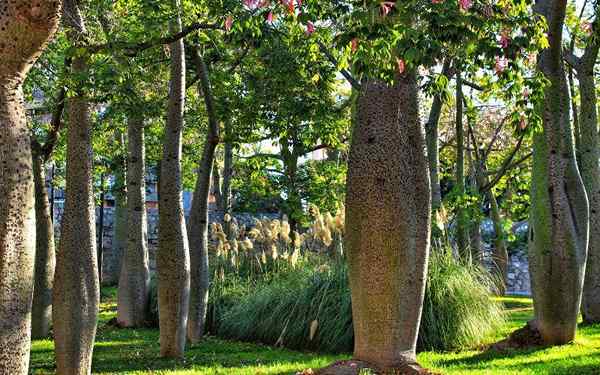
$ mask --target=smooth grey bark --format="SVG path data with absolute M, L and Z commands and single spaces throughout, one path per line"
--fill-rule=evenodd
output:
M 600 322 L 600 168 L 599 164 L 600 156 L 597 107 L 596 84 L 594 74 L 594 70 L 600 46 L 596 35 L 589 40 L 581 59 L 573 56 L 573 67 L 577 72 L 577 77 L 579 82 L 580 100 L 580 113 L 578 121 L 579 127 L 578 159 L 582 177 L 589 200 L 590 210 L 590 233 L 585 278 L 582 297 L 582 305 L 581 312 L 585 323 L 592 324 Z M 596 20 L 593 26 L 594 31 L 600 25 Z
M 543 131 L 534 136 L 534 147 L 531 195 L 532 204 L 530 218 L 529 249 L 529 262 L 535 314 L 535 326 L 539 331 L 544 343 L 549 345 L 564 344 L 574 340 L 580 307 L 587 252 L 589 225 L 589 211 L 587 195 L 577 166 L 573 138 L 573 130 L 570 118 L 570 100 L 563 60 L 562 37 L 567 0 L 537 0 L 535 10 L 547 19 L 549 47 L 541 52 L 538 67 L 551 84 L 546 89 L 542 112 Z
M 0 210 L 0 375 L 19 375 L 28 373 L 31 330 L 31 310 L 34 284 L 35 224 L 34 183 L 33 177 L 30 136 L 26 121 L 22 86 L 27 74 L 58 27 L 61 1 L 37 1 L 17 0 L 3 3 L 0 12 L 0 113 L 0 194 L 3 198 Z
M 124 251 L 118 288 L 117 322 L 122 327 L 142 327 L 147 323 L 150 282 L 150 277 L 148 247 L 146 201 L 145 166 L 144 121 L 142 117 L 133 115 L 128 118 L 128 147 L 127 170 L 127 220 L 128 224 L 127 245 Z
M 46 164 L 44 157 L 35 152 L 33 153 L 33 165 L 35 196 L 36 236 L 36 249 L 34 281 L 34 291 L 32 307 L 32 338 L 39 339 L 47 337 L 50 331 L 52 320 L 52 295 L 55 265 L 55 252 L 54 229 L 46 185 L 46 180 L 45 176 Z
M 204 331 L 208 304 L 209 282 L 208 233 L 208 202 L 211 178 L 216 148 L 219 143 L 219 125 L 216 113 L 208 69 L 203 58 L 198 52 L 194 51 L 194 60 L 198 76 L 200 77 L 200 95 L 203 96 L 208 116 L 209 127 L 206 136 L 202 158 L 199 163 L 197 180 L 190 215 L 188 239 L 190 244 L 191 278 L 190 308 L 187 332 L 187 337 L 192 344 L 198 343 L 202 339 Z
M 161 163 L 159 207 L 159 243 L 157 257 L 159 317 L 161 356 L 179 358 L 184 356 L 189 305 L 190 285 L 190 256 L 182 198 L 182 172 L 181 163 L 183 120 L 185 97 L 186 78 L 184 41 L 180 39 L 170 45 L 171 57 L 170 87 L 167 120 L 163 143 L 163 157 Z M 180 0 L 173 0 L 173 6 L 178 10 L 178 16 L 171 24 L 171 32 L 181 32 Z
M 123 160 L 117 160 L 114 171 L 115 184 L 112 191 L 113 196 L 115 200 L 115 207 L 113 216 L 112 241 L 112 256 L 110 259 L 111 264 L 108 267 L 106 261 L 104 266 L 106 270 L 103 273 L 103 279 L 102 281 L 104 285 L 117 285 L 120 278 L 122 260 L 127 247 L 127 242 L 129 230 L 128 219 L 128 211 L 127 190 L 126 188 L 127 174 L 124 157 Z M 124 143 L 121 135 L 120 145 Z
M 92 128 L 89 100 L 83 88 L 80 86 L 75 89 L 76 94 L 67 99 L 69 119 L 67 130 L 67 155 L 65 205 L 56 268 L 53 295 L 53 318 L 57 372 L 62 375 L 83 375 L 91 373 L 92 354 L 97 324 L 99 301 L 99 287 L 96 245 L 95 210 L 93 184 Z M 85 22 L 75 0 L 66 0 L 64 20 L 68 27 L 67 35 L 71 44 L 75 46 L 84 41 L 86 35 Z M 88 75 L 88 56 L 83 55 L 72 58 L 71 76 L 84 77 Z
M 427 269 L 430 236 L 431 202 L 429 175 L 423 130 L 419 121 L 418 88 L 414 72 L 410 72 L 397 79 L 393 88 L 375 80 L 363 82 L 357 105 L 357 117 L 354 127 L 349 159 L 346 204 L 346 228 L 345 247 L 348 251 L 349 273 L 355 338 L 354 357 L 384 369 L 412 365 L 416 362 L 415 350 L 421 315 Z

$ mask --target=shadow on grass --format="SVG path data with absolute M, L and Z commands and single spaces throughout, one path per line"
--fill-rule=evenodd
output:
M 297 352 L 246 343 L 228 342 L 209 337 L 199 344 L 187 347 L 184 360 L 166 359 L 160 358 L 159 334 L 157 330 L 147 329 L 119 329 L 102 324 L 98 331 L 98 336 L 95 344 L 92 368 L 92 373 L 110 373 L 143 372 L 153 373 L 166 370 L 192 370 L 199 373 L 212 373 L 212 368 L 219 369 L 225 373 L 257 367 L 288 367 L 296 365 L 302 367 L 304 363 L 323 359 L 333 361 L 333 357 L 324 356 L 318 354 Z M 55 371 L 54 355 L 52 346 L 42 348 L 33 348 L 31 355 L 31 369 L 33 374 L 51 374 Z

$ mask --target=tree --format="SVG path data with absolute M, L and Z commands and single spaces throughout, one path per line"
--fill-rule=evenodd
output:
M 72 95 L 68 95 L 67 106 L 68 111 L 66 185 L 64 214 L 61 229 L 61 235 L 57 260 L 53 296 L 53 307 L 55 348 L 57 372 L 63 374 L 89 374 L 91 370 L 93 346 L 96 332 L 99 302 L 99 286 L 96 247 L 95 209 L 93 185 L 92 129 L 89 96 L 84 83 L 89 77 L 89 55 L 84 52 L 73 57 L 70 74 L 76 80 Z M 65 18 L 68 29 L 67 35 L 71 45 L 78 46 L 85 42 L 87 31 L 83 16 L 75 0 L 66 0 L 65 5 Z
M 410 71 L 396 79 L 393 87 L 378 81 L 364 81 L 357 105 L 357 119 L 354 129 L 349 159 L 346 204 L 346 245 L 348 256 L 355 339 L 354 357 L 384 369 L 397 368 L 415 368 L 415 352 L 426 278 L 430 231 L 430 186 L 424 144 L 418 112 L 418 93 L 415 71 Z
M 170 44 L 171 58 L 171 79 L 166 128 L 164 136 L 163 157 L 161 164 L 159 206 L 159 245 L 157 257 L 159 316 L 161 356 L 181 358 L 184 354 L 189 306 L 190 280 L 190 255 L 182 201 L 181 154 L 186 81 L 185 72 L 186 72 L 184 41 L 180 39 Z M 176 14 L 175 20 L 171 22 L 171 31 L 175 33 L 182 31 L 180 0 L 173 0 L 172 4 Z
M 548 27 L 548 37 L 549 47 L 540 53 L 538 64 L 539 69 L 550 83 L 546 90 L 542 108 L 543 130 L 534 136 L 534 152 L 531 197 L 532 201 L 529 238 L 529 259 L 535 315 L 535 326 L 540 332 L 543 342 L 549 345 L 564 344 L 574 340 L 580 306 L 588 244 L 589 212 L 587 195 L 578 170 L 573 143 L 573 129 L 570 120 L 569 95 L 563 61 L 562 36 L 567 0 L 541 0 L 536 3 L 535 11 L 546 19 Z
M 141 327 L 147 322 L 150 282 L 147 230 L 145 167 L 144 122 L 143 117 L 132 113 L 128 120 L 127 199 L 128 203 L 127 212 L 128 229 L 127 246 L 124 250 L 123 258 L 118 287 L 117 323 L 123 327 Z
M 32 306 L 32 337 L 37 339 L 47 337 L 49 333 L 52 320 L 52 295 L 55 266 L 55 245 L 53 217 L 46 186 L 46 174 L 47 164 L 56 145 L 59 132 L 62 126 L 62 117 L 64 109 L 66 91 L 63 86 L 57 95 L 55 107 L 45 143 L 40 143 L 36 135 L 31 135 L 35 197 L 36 225 L 36 248 L 34 280 L 34 290 Z
M 208 305 L 209 279 L 208 234 L 208 201 L 211 182 L 211 173 L 213 169 L 216 148 L 219 143 L 219 124 L 216 112 L 208 68 L 202 55 L 194 48 L 192 55 L 200 83 L 199 90 L 204 99 L 209 125 L 206 135 L 202 157 L 198 166 L 198 173 L 189 222 L 189 234 L 191 269 L 191 282 L 190 307 L 187 331 L 187 336 L 192 344 L 199 342 L 203 336 Z
M 572 68 L 576 71 L 579 84 L 580 100 L 578 123 L 579 129 L 579 142 L 578 146 L 579 166 L 588 197 L 590 208 L 590 233 L 581 311 L 584 323 L 600 323 L 600 168 L 598 164 L 600 157 L 600 146 L 599 141 L 596 88 L 594 69 L 600 48 L 597 29 L 600 25 L 597 18 L 591 26 L 594 33 L 587 38 L 583 55 L 579 58 L 573 54 L 567 54 L 565 58 Z
M 34 187 L 29 130 L 26 124 L 22 86 L 27 74 L 57 29 L 61 5 L 61 1 L 41 1 L 34 4 L 28 1 L 15 1 L 3 4 L 0 14 L 0 58 L 3 62 L 0 67 L 0 170 L 0 193 L 7 203 L 0 205 L 0 300 L 0 373 L 5 374 L 27 374 L 29 361 L 31 318 L 35 245 Z

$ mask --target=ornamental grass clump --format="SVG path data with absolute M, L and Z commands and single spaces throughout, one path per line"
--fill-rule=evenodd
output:
M 327 257 L 319 256 L 304 261 L 300 267 L 280 273 L 271 280 L 259 284 L 248 294 L 244 296 L 223 315 L 217 334 L 223 337 L 247 341 L 254 341 L 296 349 L 332 352 L 351 352 L 353 348 L 353 334 L 350 293 L 348 285 L 347 268 L 344 262 L 334 261 Z M 490 298 L 490 289 L 494 284 L 491 275 L 485 269 L 472 265 L 466 265 L 452 257 L 449 251 L 436 250 L 430 259 L 430 269 L 418 345 L 420 350 L 449 350 L 469 348 L 479 345 L 504 323 L 501 306 Z

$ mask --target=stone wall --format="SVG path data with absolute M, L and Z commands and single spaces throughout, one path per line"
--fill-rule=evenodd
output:
M 526 248 L 521 248 L 511 252 L 508 268 L 508 281 L 507 290 L 508 294 L 531 295 L 530 281 Z M 114 233 L 113 226 L 114 207 L 105 207 L 104 212 L 103 264 L 103 279 L 118 279 L 118 271 L 115 266 L 119 264 L 116 260 L 120 255 L 113 251 L 112 242 Z M 155 256 L 158 245 L 158 209 L 150 207 L 147 211 L 148 225 L 148 245 L 151 270 L 155 270 Z M 58 241 L 60 234 L 60 222 L 63 210 L 61 204 L 55 204 L 54 217 L 56 240 Z M 255 216 L 248 214 L 240 214 L 235 217 L 241 225 L 252 226 Z M 492 264 L 490 245 L 486 243 L 484 251 L 484 264 L 491 268 Z M 222 216 L 213 206 L 209 213 L 209 222 L 219 221 Z M 485 222 L 481 225 L 484 238 L 490 238 L 490 224 Z M 527 230 L 526 224 L 519 223 L 514 229 L 517 235 Z M 264 214 L 258 216 L 272 219 L 277 218 L 278 214 Z M 99 216 L 99 207 L 96 211 L 97 219 Z

